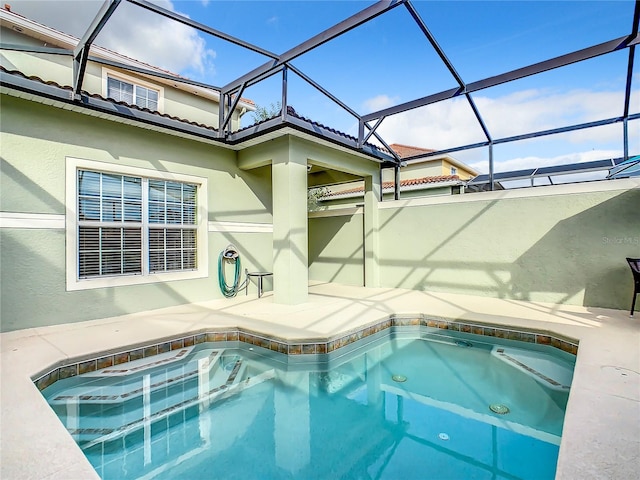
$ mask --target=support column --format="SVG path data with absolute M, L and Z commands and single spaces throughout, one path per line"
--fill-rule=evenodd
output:
M 272 169 L 273 204 L 273 244 L 274 302 L 282 304 L 298 304 L 306 302 L 308 297 L 308 230 L 307 207 L 307 157 L 296 151 L 295 146 L 290 140 L 283 149 L 273 158 Z
M 378 205 L 381 192 L 381 188 L 379 175 L 364 176 L 365 193 L 364 198 L 364 271 L 365 286 L 370 287 L 376 287 L 380 286 L 379 265 L 379 259 L 378 255 L 379 247 L 379 216 Z

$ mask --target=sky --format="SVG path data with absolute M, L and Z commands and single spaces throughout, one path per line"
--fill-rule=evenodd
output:
M 413 0 L 413 5 L 461 77 L 469 83 L 629 34 L 632 26 L 634 0 L 576 1 L 439 1 Z M 400 6 L 294 60 L 292 64 L 361 115 L 458 86 L 404 6 Z M 472 97 L 494 139 L 622 115 L 629 50 L 623 51 L 474 93 Z M 220 88 L 268 60 L 268 58 L 159 16 L 123 1 L 96 41 L 98 45 Z M 375 2 L 312 0 L 299 1 L 153 0 L 156 4 L 279 55 Z M 468 102 L 461 97 L 386 118 L 377 131 L 388 144 L 399 143 L 434 149 L 452 148 L 486 140 Z M 622 156 L 622 128 L 620 124 L 493 147 L 496 172 Z M 90 0 L 9 0 L 13 11 L 70 34 L 81 36 L 103 2 Z M 294 74 L 288 74 L 288 102 L 299 114 L 344 132 L 357 135 L 357 119 Z M 246 90 L 242 95 L 267 108 L 280 100 L 280 77 L 272 77 Z M 488 172 L 488 148 L 456 152 L 453 156 L 484 173 Z M 640 55 L 636 53 L 631 113 L 640 112 Z M 631 154 L 640 154 L 640 119 L 629 123 Z M 245 124 L 253 123 L 247 114 Z

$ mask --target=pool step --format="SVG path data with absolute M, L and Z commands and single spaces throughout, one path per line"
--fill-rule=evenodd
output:
M 152 424 L 166 420 L 169 416 L 173 416 L 201 404 L 207 406 L 212 403 L 223 399 L 275 377 L 275 370 L 270 370 L 243 380 L 244 369 L 243 362 L 238 361 L 228 378 L 227 383 L 215 387 L 203 394 L 198 394 L 177 404 L 166 408 L 148 416 L 140 418 L 122 425 L 108 428 L 96 428 L 86 427 L 68 430 L 79 444 L 82 449 L 87 449 L 99 444 L 116 440 L 143 428 L 151 428 Z
M 500 346 L 495 346 L 491 353 L 497 358 L 515 367 L 535 380 L 549 388 L 556 390 L 565 391 L 569 390 L 573 375 L 573 368 L 569 367 L 551 355 L 543 352 Z
M 224 349 L 202 351 L 186 364 L 175 368 L 168 367 L 165 371 L 154 372 L 147 387 L 139 380 L 128 384 L 125 380 L 115 385 L 106 384 L 97 379 L 93 386 L 82 385 L 66 389 L 63 395 L 59 395 L 49 400 L 49 404 L 56 405 L 68 404 L 72 402 L 80 404 L 117 404 L 137 398 L 144 394 L 147 388 L 151 392 L 187 381 L 211 370 L 219 365 L 218 361 L 224 351 Z M 117 376 L 121 376 L 121 370 L 139 374 L 139 367 L 150 368 L 151 362 L 147 360 L 146 365 L 138 360 L 119 365 Z M 100 371 L 92 373 L 85 376 L 102 378 L 106 381 L 105 377 L 100 377 Z M 156 367 L 163 364 L 161 358 L 152 363 Z M 114 370 L 113 366 L 102 370 Z M 111 372 L 106 375 L 112 377 Z

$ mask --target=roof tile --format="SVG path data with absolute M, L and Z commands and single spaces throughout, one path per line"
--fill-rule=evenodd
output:
M 199 127 L 214 131 L 218 130 L 212 126 L 188 120 L 175 116 L 141 107 L 121 101 L 118 101 L 112 98 L 93 93 L 82 91 L 83 95 L 101 100 L 106 101 L 129 108 L 145 112 L 162 117 Z M 9 70 L 0 65 L 0 71 L 44 84 L 50 85 L 65 90 L 72 91 L 73 87 L 66 85 L 61 85 L 54 81 L 46 81 L 36 75 L 29 76 L 17 70 Z
M 458 175 L 442 175 L 440 176 L 431 176 L 401 180 L 400 185 L 402 187 L 426 184 L 445 183 L 443 182 L 459 181 L 460 179 Z M 350 189 L 344 190 L 337 192 L 331 192 L 323 196 L 325 197 L 329 197 L 355 193 L 364 192 L 364 186 L 360 186 Z M 395 184 L 394 181 L 382 182 L 382 189 L 385 190 L 393 189 Z

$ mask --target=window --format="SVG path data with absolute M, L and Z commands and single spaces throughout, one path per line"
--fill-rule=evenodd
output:
M 111 98 L 117 101 L 122 101 L 130 105 L 134 104 L 142 108 L 146 108 L 154 111 L 158 111 L 158 91 L 135 84 L 131 83 L 109 76 L 107 80 L 107 97 Z
M 142 179 L 134 177 L 82 170 L 78 170 L 78 278 L 85 278 L 107 275 L 134 274 L 142 274 Z
M 148 180 L 149 198 L 148 216 L 149 222 L 149 270 L 153 272 L 176 270 L 192 269 L 196 267 L 196 185 L 162 180 Z
M 67 200 L 74 205 L 73 219 L 67 217 L 67 289 L 79 289 L 207 276 L 206 257 L 206 223 L 199 214 L 200 205 L 206 203 L 206 184 L 202 178 L 124 167 L 115 166 L 111 172 L 107 165 L 96 162 L 68 159 L 67 172 L 74 179 L 73 186 L 68 189 Z M 69 189 L 75 197 L 70 199 Z
M 450 175 L 457 175 L 457 168 L 455 167 L 450 167 Z

